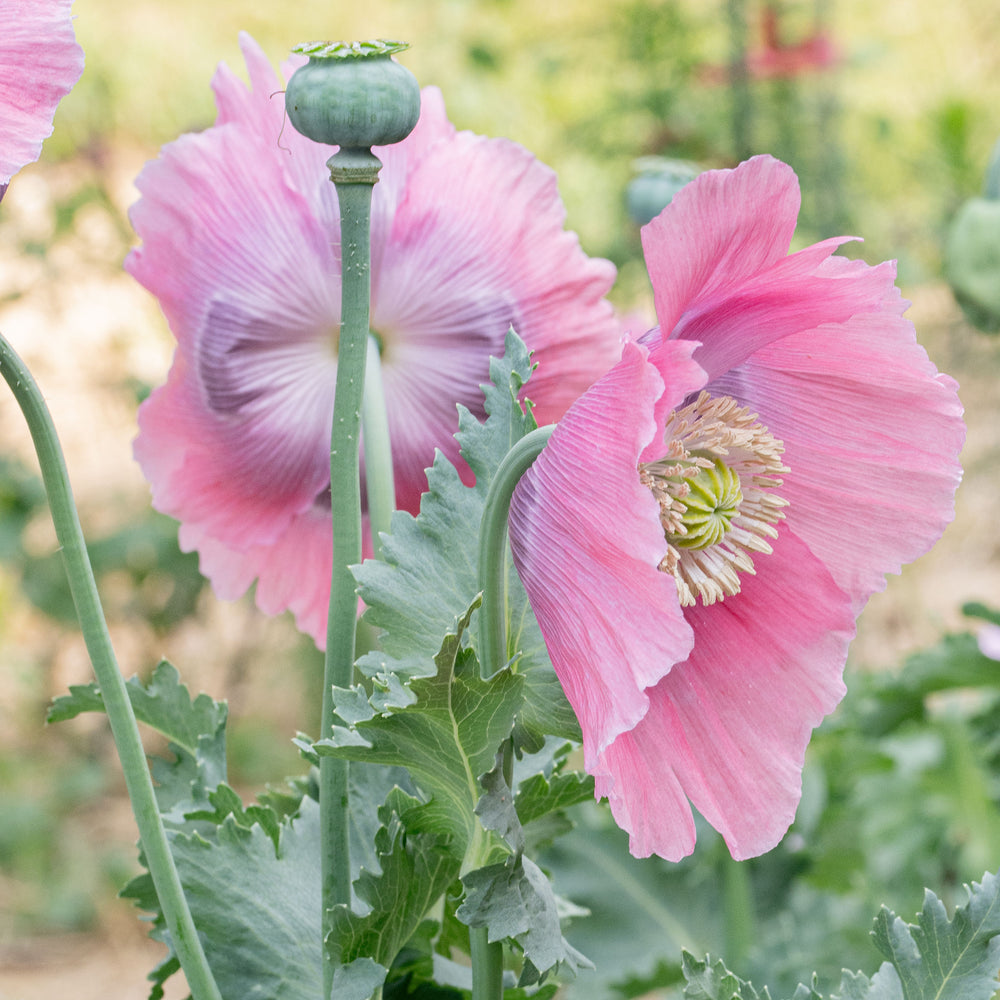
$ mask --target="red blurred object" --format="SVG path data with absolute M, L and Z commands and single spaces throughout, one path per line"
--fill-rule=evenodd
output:
M 744 59 L 747 77 L 758 80 L 792 78 L 801 75 L 829 68 L 839 62 L 840 56 L 829 32 L 819 27 L 810 35 L 801 41 L 791 44 L 783 42 L 781 36 L 779 11 L 775 5 L 766 4 L 762 12 L 761 21 L 762 44 L 759 48 L 747 50 Z M 720 84 L 730 82 L 732 66 L 703 66 L 699 74 L 703 82 Z

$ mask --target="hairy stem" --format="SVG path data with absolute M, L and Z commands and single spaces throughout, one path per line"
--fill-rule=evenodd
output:
M 86 548 L 60 444 L 49 412 L 37 384 L 9 343 L 0 335 L 0 369 L 26 419 L 37 454 L 57 536 L 66 567 L 71 593 L 106 711 L 138 827 L 142 849 L 170 935 L 170 939 L 195 1000 L 222 1000 L 203 950 L 172 857 L 156 799 L 133 709 L 114 653 Z
M 327 161 L 338 192 L 341 218 L 341 323 L 330 456 L 333 556 L 320 734 L 320 739 L 331 737 L 335 718 L 332 693 L 334 687 L 349 687 L 353 679 L 357 610 L 356 583 L 349 567 L 362 561 L 362 522 L 360 492 L 359 445 L 369 326 L 370 292 L 370 214 L 373 186 L 377 179 L 381 161 L 367 150 L 342 149 Z M 348 834 L 349 820 L 348 762 L 325 756 L 320 762 L 321 857 L 324 995 L 330 997 L 334 968 L 324 943 L 331 928 L 330 907 L 350 903 L 351 875 Z

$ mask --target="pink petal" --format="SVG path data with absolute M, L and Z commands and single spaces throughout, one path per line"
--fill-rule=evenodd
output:
M 73 87 L 82 73 L 84 62 L 83 51 L 76 42 L 70 14 L 71 0 L 0 0 L 0 122 L 0 189 L 4 188 L 15 173 L 40 155 L 43 140 L 52 133 L 52 122 L 58 103 Z
M 768 156 L 757 156 L 733 170 L 706 171 L 680 190 L 668 207 L 641 230 L 646 264 L 653 280 L 655 309 L 662 328 L 671 331 L 684 313 L 701 300 L 716 296 L 749 280 L 786 258 L 796 224 L 800 201 L 798 184 L 792 168 Z
M 649 627 L 632 631 L 657 599 L 652 589 L 632 586 L 645 570 L 617 554 L 626 547 L 622 536 L 641 535 L 648 498 L 633 497 L 635 458 L 617 467 L 621 500 L 617 514 L 602 500 L 603 484 L 586 461 L 601 432 L 583 423 L 571 448 L 551 446 L 562 473 L 552 486 L 524 494 L 519 530 L 548 560 L 521 554 L 522 574 L 558 673 L 581 720 L 588 764 L 618 823 L 631 833 L 631 852 L 678 859 L 692 850 L 696 836 L 689 801 L 720 831 L 736 858 L 762 853 L 777 844 L 794 817 L 808 736 L 844 693 L 841 676 L 855 616 L 886 574 L 918 555 L 937 539 L 951 515 L 964 433 L 954 382 L 939 374 L 916 343 L 889 265 L 871 266 L 831 255 L 840 240 L 831 240 L 786 257 L 799 199 L 792 171 L 769 158 L 757 158 L 734 171 L 707 173 L 687 187 L 642 234 L 661 326 L 644 337 L 649 364 L 669 385 L 675 368 L 673 351 L 688 340 L 713 396 L 729 395 L 755 411 L 784 445 L 789 471 L 774 491 L 790 502 L 772 553 L 755 555 L 756 575 L 742 575 L 740 593 L 705 608 L 702 604 L 684 609 L 684 620 L 694 630 L 690 657 L 666 664 L 653 688 L 635 675 L 634 642 L 642 665 Z M 656 397 L 604 378 L 563 421 L 567 423 L 597 390 L 597 414 L 585 410 L 593 427 L 601 428 L 601 408 L 646 461 L 661 457 L 664 420 L 680 401 L 670 390 Z M 657 434 L 633 438 L 640 417 L 623 417 L 626 400 L 647 410 Z M 580 483 L 602 487 L 597 498 L 566 501 Z M 657 565 L 656 551 L 645 552 L 646 572 Z M 546 465 L 547 448 L 527 478 Z
M 448 141 L 432 143 L 408 176 L 405 196 L 399 204 L 373 290 L 377 313 L 372 317 L 377 330 L 407 329 L 408 343 L 429 351 L 448 350 L 437 357 L 453 370 L 465 368 L 461 355 L 474 360 L 482 382 L 482 349 L 499 356 L 508 327 L 513 326 L 532 350 L 537 367 L 529 393 L 537 401 L 539 423 L 557 419 L 592 381 L 618 361 L 620 343 L 612 306 L 603 298 L 614 280 L 615 270 L 608 261 L 586 258 L 575 234 L 564 230 L 565 211 L 559 198 L 554 173 L 516 143 L 459 132 Z M 419 291 L 426 281 L 436 289 L 433 303 Z
M 696 358 L 712 380 L 740 364 L 761 347 L 802 330 L 849 320 L 855 313 L 878 309 L 886 286 L 877 270 L 864 265 L 846 271 L 831 255 L 847 238 L 830 239 L 786 257 L 799 199 L 797 182 L 789 167 L 767 157 L 757 157 L 730 171 L 714 171 L 698 176 L 662 214 L 643 229 L 643 244 L 655 295 L 660 326 L 666 337 L 701 341 Z
M 217 595 L 224 600 L 236 600 L 247 591 L 255 579 L 259 580 L 255 596 L 256 604 L 265 614 L 276 615 L 288 610 L 293 614 L 298 629 L 313 637 L 320 650 L 325 649 L 332 559 L 332 539 L 328 509 L 314 507 L 293 517 L 284 532 L 273 545 L 256 545 L 236 551 L 220 543 L 194 522 L 181 524 L 179 539 L 183 551 L 198 551 L 200 572 L 210 579 Z
M 552 172 L 515 143 L 461 132 L 445 142 L 432 143 L 411 170 L 373 281 L 373 329 L 385 339 L 384 376 L 400 486 L 416 484 L 423 491 L 423 472 L 438 447 L 452 462 L 458 462 L 455 401 L 483 417 L 481 385 L 487 377 L 486 358 L 502 356 L 505 333 L 512 325 L 532 350 L 537 368 L 526 392 L 537 403 L 536 416 L 541 424 L 557 419 L 597 376 L 613 364 L 620 349 L 612 306 L 602 299 L 615 277 L 610 263 L 586 258 L 575 235 L 563 229 L 565 217 Z M 402 506 L 415 510 L 419 493 L 396 497 Z
M 184 522 L 196 521 L 222 542 L 236 549 L 276 542 L 294 516 L 322 502 L 329 480 L 327 439 L 332 409 L 332 367 L 304 351 L 284 357 L 273 351 L 272 383 L 242 405 L 217 409 L 206 405 L 182 356 L 176 358 L 167 384 L 155 391 L 139 410 L 140 433 L 134 445 L 135 456 L 151 485 L 155 507 Z M 268 357 L 262 358 L 260 384 L 265 384 Z M 248 395 L 255 390 L 247 379 Z
M 650 710 L 632 731 L 624 733 L 604 752 L 595 771 L 598 796 L 608 796 L 617 823 L 631 834 L 630 849 L 635 856 L 657 855 L 677 861 L 694 848 L 694 828 L 686 797 L 725 838 L 733 857 L 746 859 L 775 847 L 792 821 L 800 797 L 802 760 L 813 728 L 835 707 L 845 691 L 841 676 L 855 621 L 848 597 L 835 584 L 819 560 L 788 530 L 782 530 L 770 557 L 758 561 L 758 576 L 746 576 L 739 596 L 711 606 L 686 609 L 685 616 L 696 637 L 690 658 L 674 667 L 649 694 Z
M 664 391 L 664 384 L 641 347 L 626 343 L 621 362 L 595 384 L 564 416 L 546 447 L 515 491 L 509 522 L 513 559 L 528 592 L 557 675 L 581 725 L 588 770 L 615 737 L 636 725 L 648 709 L 648 691 L 691 649 L 691 634 L 681 615 L 673 579 L 656 568 L 667 551 L 657 503 L 637 474 L 638 457 L 658 429 L 652 417 L 653 403 Z M 676 343 L 668 393 L 678 401 L 702 381 L 702 372 L 690 360 L 690 349 Z
M 708 390 L 732 395 L 751 408 L 785 445 L 784 462 L 790 469 L 779 492 L 790 502 L 786 523 L 830 569 L 838 585 L 851 594 L 857 614 L 872 593 L 885 588 L 885 576 L 927 551 L 952 519 L 954 493 L 962 474 L 957 458 L 966 433 L 954 381 L 938 372 L 916 341 L 913 325 L 901 316 L 902 302 L 892 283 L 894 271 L 890 264 L 870 269 L 882 277 L 884 296 L 880 311 L 860 313 L 849 321 L 795 334 L 757 351 L 748 361 L 710 386 Z M 841 269 L 855 271 L 859 264 L 843 260 Z
M 180 345 L 169 383 L 142 406 L 136 455 L 150 479 L 157 508 L 181 520 L 203 520 L 222 542 L 237 547 L 273 542 L 292 516 L 309 508 L 328 481 L 328 439 L 335 371 L 331 342 L 339 309 L 332 254 L 324 233 L 283 180 L 275 158 L 262 155 L 261 144 L 244 130 L 230 125 L 197 136 L 186 136 L 165 148 L 161 159 L 147 166 L 136 182 L 143 196 L 130 215 L 143 244 L 126 260 L 126 268 L 158 297 Z M 254 162 L 254 171 L 233 169 L 234 164 Z

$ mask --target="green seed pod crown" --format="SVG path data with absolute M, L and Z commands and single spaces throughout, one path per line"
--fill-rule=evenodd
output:
M 411 132 L 420 116 L 420 91 L 416 79 L 407 69 L 392 59 L 392 55 L 409 47 L 406 43 L 387 41 L 313 42 L 296 46 L 292 51 L 309 56 L 309 62 L 294 73 L 288 83 L 285 99 L 289 119 L 299 132 L 317 142 L 349 148 L 365 148 L 399 142 Z

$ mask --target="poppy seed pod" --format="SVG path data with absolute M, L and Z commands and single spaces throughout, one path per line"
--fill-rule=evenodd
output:
M 406 43 L 387 41 L 360 42 L 313 42 L 296 46 L 293 52 L 309 56 L 309 62 L 294 73 L 288 83 L 285 99 L 289 119 L 299 132 L 316 142 L 348 148 L 366 148 L 397 143 L 406 137 L 416 125 L 420 111 L 420 91 L 415 76 L 390 57 L 408 47 Z

